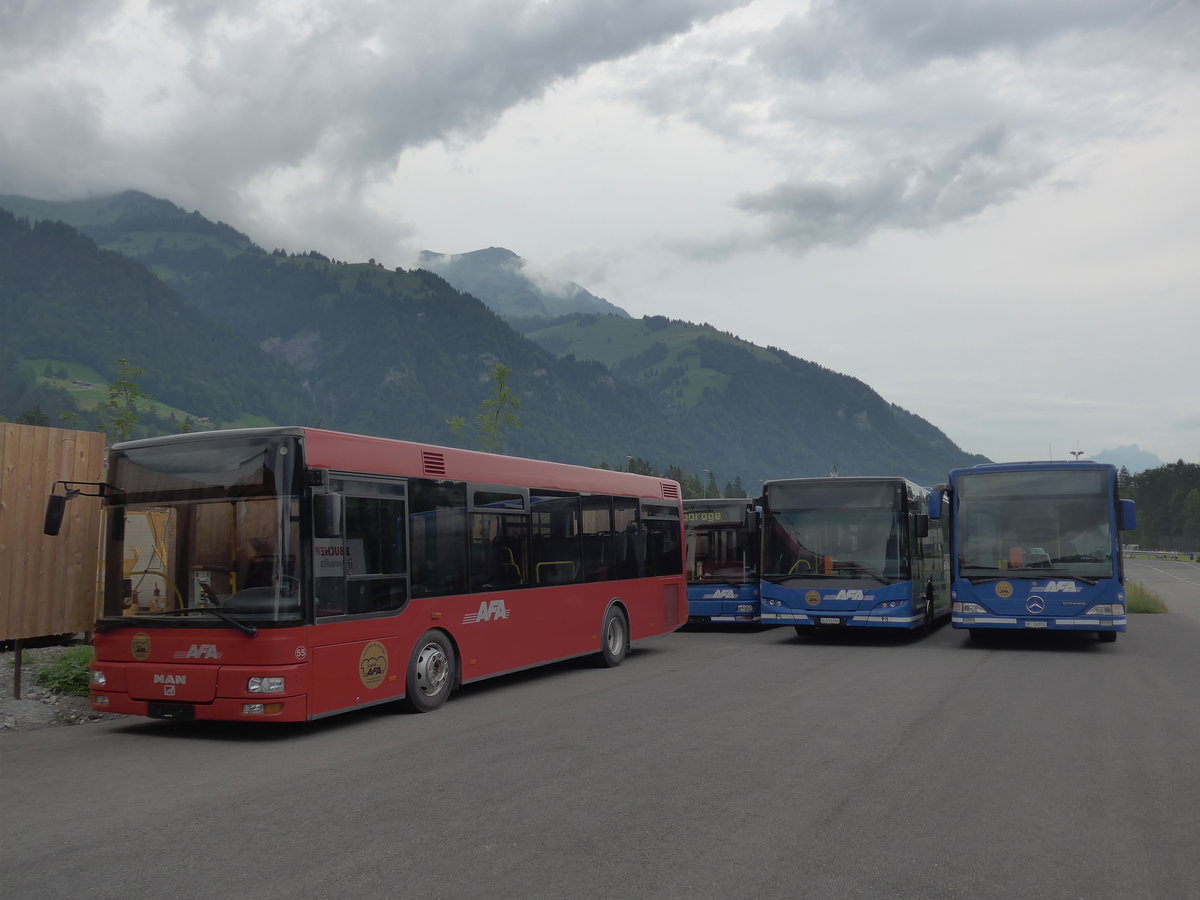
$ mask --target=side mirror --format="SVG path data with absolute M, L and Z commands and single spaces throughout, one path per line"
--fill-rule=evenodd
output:
M 68 498 L 67 494 L 51 494 L 48 498 L 46 507 L 43 530 L 45 535 L 55 536 L 60 533 L 62 523 Z
M 925 538 L 929 536 L 930 516 L 926 514 L 917 514 L 915 517 L 916 538 Z
M 744 524 L 748 535 L 753 536 L 757 534 L 759 529 L 759 511 L 755 506 L 751 505 L 746 508 L 744 518 Z
M 929 520 L 940 520 L 942 513 L 942 509 L 946 488 L 943 484 L 933 487 L 928 497 L 928 509 L 927 511 Z
M 1132 530 L 1136 528 L 1136 503 L 1132 500 L 1122 498 L 1119 502 L 1119 530 Z
M 321 539 L 330 539 L 340 537 L 342 530 L 342 495 L 338 493 L 324 493 L 313 495 L 314 511 L 314 537 Z

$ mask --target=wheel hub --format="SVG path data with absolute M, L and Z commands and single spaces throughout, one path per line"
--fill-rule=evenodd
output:
M 448 659 L 440 647 L 434 643 L 424 646 L 418 655 L 416 663 L 416 675 L 417 685 L 423 694 L 430 696 L 437 694 L 443 687 L 448 677 L 449 671 Z

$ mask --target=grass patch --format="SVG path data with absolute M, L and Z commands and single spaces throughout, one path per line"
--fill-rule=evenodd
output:
M 1152 591 L 1139 584 L 1130 582 L 1126 586 L 1126 604 L 1128 613 L 1166 613 L 1170 611 L 1158 595 Z
M 80 645 L 67 648 L 53 658 L 42 663 L 34 669 L 33 677 L 36 682 L 57 693 L 79 696 L 87 696 L 89 692 L 89 664 L 94 657 L 94 648 L 88 645 Z

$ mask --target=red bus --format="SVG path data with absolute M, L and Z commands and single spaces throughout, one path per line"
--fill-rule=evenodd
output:
M 178 720 L 305 721 L 394 700 L 418 711 L 437 709 L 457 685 L 592 653 L 606 666 L 619 665 L 632 642 L 673 631 L 687 620 L 680 488 L 677 482 L 646 476 L 298 427 L 275 427 L 185 434 L 119 443 L 111 449 L 106 483 L 98 486 L 107 512 L 104 545 L 103 614 L 97 622 L 90 697 L 96 710 Z M 67 498 L 88 490 L 68 483 L 48 504 L 46 531 L 56 533 Z

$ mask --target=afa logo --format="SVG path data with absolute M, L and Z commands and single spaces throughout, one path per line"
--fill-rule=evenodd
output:
M 704 599 L 737 599 L 737 592 L 732 589 L 719 589 L 705 595 Z
M 482 601 L 477 612 L 464 615 L 462 624 L 470 624 L 495 620 L 501 620 L 509 618 L 511 614 L 506 608 L 503 599 L 496 599 L 489 601 Z
M 1082 591 L 1082 586 L 1076 582 L 1069 580 L 1059 580 L 1057 581 L 1049 581 L 1043 586 L 1034 585 L 1031 590 L 1043 593 L 1074 593 Z
M 219 659 L 223 657 L 215 644 L 198 644 L 194 643 L 185 651 L 177 651 L 173 654 L 173 658 L 180 659 Z
M 862 590 L 854 589 L 842 589 L 834 596 L 829 599 L 836 601 L 846 601 L 861 602 L 866 598 Z
M 365 687 L 369 689 L 378 688 L 384 681 L 388 668 L 388 654 L 385 646 L 380 641 L 370 641 L 362 651 L 359 664 L 360 672 L 360 679 Z

